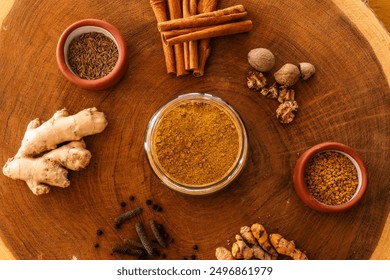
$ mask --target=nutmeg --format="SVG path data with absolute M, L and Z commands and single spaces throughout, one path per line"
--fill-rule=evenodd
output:
M 270 50 L 263 48 L 256 48 L 251 50 L 248 54 L 248 61 L 251 66 L 258 71 L 263 72 L 267 72 L 271 70 L 274 67 L 275 63 L 275 58 L 273 54 Z
M 299 63 L 299 67 L 302 79 L 305 80 L 306 80 L 312 76 L 316 71 L 316 70 L 313 64 L 306 62 L 301 62 L 303 63 Z
M 297 83 L 301 75 L 300 72 L 299 68 L 295 65 L 290 63 L 286 63 L 288 64 L 283 65 L 274 75 L 276 82 L 281 85 L 288 86 L 286 87 L 292 86 Z

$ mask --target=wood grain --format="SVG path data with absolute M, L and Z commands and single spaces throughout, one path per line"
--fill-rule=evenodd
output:
M 375 13 L 381 22 L 387 29 L 388 30 L 390 30 L 390 2 L 386 0 L 370 0 L 369 3 L 369 8 L 371 8 Z
M 94 157 L 86 170 L 71 174 L 71 186 L 66 189 L 53 189 L 49 195 L 36 198 L 22 182 L 0 176 L 0 238 L 16 259 L 119 259 L 124 257 L 111 254 L 111 247 L 122 243 L 123 238 L 136 238 L 134 222 L 142 221 L 146 225 L 152 218 L 163 224 L 175 240 L 166 251 L 168 259 L 181 259 L 194 253 L 192 246 L 196 243 L 200 249 L 196 252 L 198 259 L 214 259 L 214 248 L 226 245 L 226 240 L 233 238 L 241 226 L 262 222 L 270 232 L 278 232 L 295 241 L 313 259 L 388 259 L 389 229 L 385 225 L 389 215 L 389 185 L 390 119 L 389 61 L 385 56 L 390 40 L 372 13 L 359 2 L 351 0 L 317 1 L 304 0 L 288 1 L 242 1 L 254 23 L 251 33 L 213 39 L 213 50 L 203 78 L 188 76 L 179 78 L 165 74 L 165 65 L 154 15 L 147 2 L 114 0 L 109 2 L 83 1 L 76 4 L 64 0 L 32 1 L 15 1 L 13 9 L 2 24 L 8 27 L 0 32 L 0 72 L 0 117 L 1 161 L 5 162 L 18 148 L 28 122 L 37 117 L 47 119 L 57 110 L 65 106 L 72 113 L 93 105 L 107 114 L 109 124 L 104 132 L 85 139 Z M 226 190 L 208 197 L 191 197 L 177 194 L 162 186 L 149 168 L 143 148 L 144 130 L 154 111 L 170 98 L 186 92 L 208 92 L 224 98 L 240 113 L 246 125 L 250 141 L 250 159 L 240 178 Z M 361 204 L 351 211 L 334 215 L 318 213 L 304 206 L 295 194 L 292 185 L 292 169 L 299 154 L 314 144 L 328 140 L 341 142 L 354 147 L 367 164 L 370 180 L 367 192 Z M 72 85 L 61 76 L 55 61 L 55 46 L 62 31 L 73 22 L 88 17 L 103 19 L 115 25 L 123 33 L 129 48 L 129 69 L 125 77 L 115 88 L 100 92 L 85 91 Z M 245 84 L 245 75 L 248 68 L 246 57 L 248 51 L 256 47 L 267 47 L 276 54 L 276 69 L 286 63 L 312 62 L 317 68 L 316 76 L 295 86 L 300 109 L 297 118 L 288 126 L 280 125 L 274 116 L 276 103 L 248 90 Z M 114 218 L 124 211 L 137 206 L 145 208 L 141 215 L 118 230 L 114 225 Z M 156 212 L 144 203 L 147 198 L 164 207 L 162 212 Z M 221 2 L 220 8 L 238 4 L 231 0 Z M 96 229 L 104 229 L 104 235 L 96 236 Z M 126 208 L 119 207 L 122 200 L 127 202 Z M 100 242 L 100 249 L 92 247 L 95 242 Z M 135 195 L 135 201 L 129 202 L 129 195 Z

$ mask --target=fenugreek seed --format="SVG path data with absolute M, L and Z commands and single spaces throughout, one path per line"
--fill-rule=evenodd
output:
M 356 168 L 348 158 L 342 154 L 334 151 L 325 151 L 313 157 L 306 168 L 305 175 L 306 184 L 309 191 L 320 202 L 330 205 L 339 205 L 349 201 L 356 191 L 358 183 Z

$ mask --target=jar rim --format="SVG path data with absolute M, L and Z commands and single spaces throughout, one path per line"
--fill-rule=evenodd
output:
M 181 193 L 196 195 L 200 195 L 212 193 L 222 189 L 231 183 L 239 174 L 245 165 L 248 151 L 248 143 L 246 130 L 243 121 L 239 115 L 229 104 L 219 97 L 208 93 L 188 93 L 177 96 L 161 106 L 153 115 L 150 120 L 146 129 L 144 147 L 147 155 L 148 161 L 154 172 L 163 184 L 172 189 Z M 200 185 L 186 184 L 177 180 L 166 174 L 159 164 L 154 149 L 153 136 L 155 131 L 158 126 L 159 122 L 166 113 L 180 105 L 185 104 L 192 101 L 203 102 L 217 106 L 227 114 L 231 118 L 235 125 L 238 133 L 239 141 L 239 147 L 236 159 L 229 170 L 224 176 L 217 180 L 212 182 Z

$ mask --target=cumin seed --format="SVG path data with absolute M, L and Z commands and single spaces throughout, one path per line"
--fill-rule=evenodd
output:
M 97 32 L 88 32 L 90 33 L 85 33 L 73 39 L 70 44 L 68 50 L 68 58 L 67 56 L 68 63 L 72 71 L 82 79 L 93 80 L 101 78 L 107 75 L 112 71 L 116 64 L 119 56 L 118 48 L 117 47 L 113 40 L 101 33 Z

